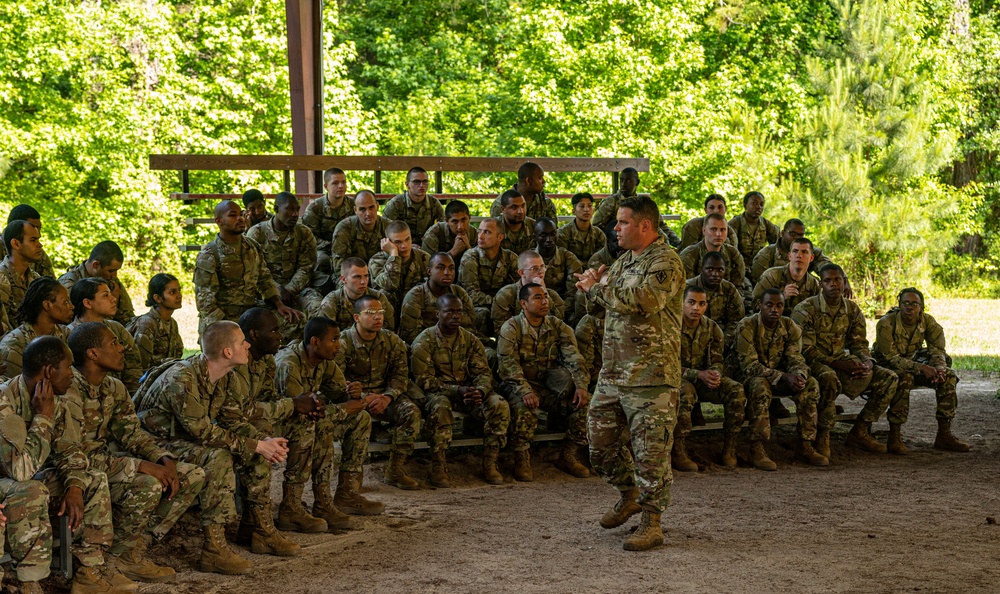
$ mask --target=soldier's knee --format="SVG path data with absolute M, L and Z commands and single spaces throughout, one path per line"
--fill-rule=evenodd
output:
M 697 391 L 694 384 L 686 380 L 682 380 L 680 390 L 680 401 L 679 405 L 681 410 L 689 410 L 693 407 L 697 400 Z
M 162 494 L 162 486 L 158 479 L 150 475 L 142 474 L 137 474 L 132 483 L 131 488 L 142 492 L 158 494 Z
M 184 470 L 180 475 L 180 479 L 183 487 L 189 490 L 198 491 L 203 489 L 207 479 L 205 470 L 199 466 L 191 465 L 189 468 Z

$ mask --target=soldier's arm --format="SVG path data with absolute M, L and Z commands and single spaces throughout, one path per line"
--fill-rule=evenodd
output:
M 557 325 L 559 329 L 559 346 L 562 364 L 569 370 L 571 374 L 577 389 L 587 390 L 590 382 L 589 370 L 580 353 L 574 332 L 568 325 L 561 321 L 558 321 Z
M 388 329 L 396 329 L 396 317 L 394 308 L 387 296 L 383 293 L 379 292 L 379 298 L 380 302 L 383 306 L 385 312 L 384 323 Z
M 220 285 L 216 263 L 216 259 L 211 251 L 212 246 L 204 246 L 197 257 L 193 280 L 195 286 L 196 306 L 200 315 L 206 322 L 205 326 L 225 318 L 225 314 L 218 305 L 216 299 Z
M 306 390 L 301 379 L 301 371 L 298 364 L 293 357 L 283 358 L 280 352 L 276 362 L 276 375 L 275 382 L 278 393 L 284 398 L 293 398 L 303 394 Z
M 583 360 L 591 377 L 591 382 L 596 381 L 599 370 L 595 369 L 595 354 L 593 342 L 594 327 L 592 326 L 590 317 L 583 317 L 578 323 L 574 332 L 577 341 L 578 349 Z
M 421 248 L 431 254 L 438 253 L 440 245 L 436 231 L 437 225 L 432 223 L 425 232 L 420 242 Z
M 805 378 L 809 377 L 809 367 L 801 352 L 802 338 L 803 334 L 801 329 L 793 320 L 789 325 L 789 337 L 785 344 L 783 359 L 787 373 L 798 375 Z
M 554 223 L 558 224 L 557 212 L 554 204 L 551 200 L 546 197 L 544 200 L 542 207 L 543 209 L 543 216 L 550 218 Z
M 814 258 L 809 267 L 809 271 L 817 274 L 820 269 L 827 264 L 831 264 L 833 262 L 818 248 L 814 248 Z
M 2 465 L 2 476 L 17 481 L 30 480 L 41 468 L 51 453 L 51 443 L 54 432 L 54 418 L 37 414 L 26 428 L 23 418 L 18 415 L 11 401 L 9 391 L 17 389 L 16 383 L 0 395 L 0 465 Z
M 760 249 L 752 260 L 751 269 L 751 278 L 752 282 L 757 283 L 767 270 L 771 267 L 772 261 L 770 256 L 772 252 L 768 245 Z
M 153 462 L 157 461 L 164 457 L 175 458 L 172 454 L 158 445 L 151 435 L 143 429 L 135 411 L 133 403 L 124 386 L 121 382 L 113 382 L 115 391 L 113 397 L 113 411 L 109 424 L 110 433 L 118 443 L 122 445 L 126 451 L 136 457 Z
M 599 228 L 603 228 L 605 223 L 617 215 L 617 201 L 614 197 L 618 194 L 607 197 L 601 200 L 592 218 L 591 224 Z
M 683 250 L 689 246 L 697 244 L 701 237 L 701 220 L 697 218 L 688 221 L 682 226 L 681 242 L 677 250 Z
M 555 290 L 549 290 L 550 314 L 551 315 L 561 320 L 564 319 L 565 315 L 566 304 L 569 300 L 564 300 Z M 570 303 L 575 303 L 575 292 L 574 295 L 574 300 Z
M 157 381 L 164 383 L 160 402 L 173 414 L 175 422 L 179 425 L 201 445 L 227 449 L 241 460 L 249 460 L 255 453 L 257 440 L 246 435 L 240 435 L 209 418 L 206 403 L 202 401 L 196 381 L 192 372 L 184 366 L 178 366 L 180 372 Z M 243 416 L 238 406 L 226 403 L 228 419 L 239 429 L 239 417 Z M 251 427 L 255 434 L 256 429 Z
M 388 201 L 383 208 L 382 213 L 382 217 L 391 221 L 398 220 L 406 221 L 405 203 L 401 194 L 395 196 Z
M 735 271 L 738 276 L 737 278 L 742 282 L 746 275 L 746 264 L 742 254 L 737 249 L 733 257 Z M 736 286 L 739 289 L 743 286 L 740 284 Z
M 120 281 L 116 281 L 118 288 L 118 302 L 116 314 L 113 319 L 123 325 L 128 324 L 131 320 L 135 318 L 135 313 L 132 301 L 125 287 Z
M 82 437 L 82 409 L 79 395 L 72 397 L 75 387 L 61 399 L 62 406 L 57 406 L 55 418 L 54 438 L 52 444 L 52 462 L 64 484 L 64 488 L 77 487 L 83 490 L 88 482 L 89 459 L 82 449 L 81 441 Z
M 777 242 L 781 232 L 778 226 L 774 223 L 770 221 L 765 219 L 766 227 L 766 238 L 768 243 L 771 244 Z
M 754 334 L 755 330 L 753 326 L 750 322 L 750 318 L 746 318 L 737 325 L 737 335 L 735 347 L 740 369 L 744 378 L 766 376 L 771 370 L 760 362 L 760 357 L 755 345 Z
M 814 325 L 813 312 L 807 307 L 809 302 L 805 301 L 796 306 L 793 311 L 791 318 L 797 324 L 801 331 L 801 353 L 807 362 L 812 363 L 817 363 L 825 365 L 829 365 L 834 362 L 837 358 L 825 354 L 818 348 L 816 332 Z
M 462 326 L 471 332 L 475 333 L 475 323 L 476 317 L 474 305 L 470 295 L 461 287 L 456 285 L 455 288 L 462 303 L 463 307 L 463 312 L 461 324 Z
M 506 321 L 512 318 L 514 314 L 514 305 L 516 298 L 516 293 L 501 289 L 494 298 L 491 309 L 491 315 L 494 325 L 494 329 L 502 327 Z
M 445 390 L 446 386 L 441 382 L 437 375 L 437 370 L 433 360 L 434 339 L 432 335 L 433 329 L 426 329 L 414 341 L 411 348 L 411 364 L 410 369 L 417 387 L 426 392 L 439 392 Z M 450 391 L 457 392 L 457 386 L 447 386 L 454 389 Z
M 384 251 L 372 256 L 368 263 L 369 272 L 371 276 L 372 284 L 378 289 L 387 293 L 393 293 L 399 289 L 401 281 L 401 257 L 388 255 Z
M 147 368 L 143 363 L 141 354 L 131 335 L 122 327 L 118 324 L 116 335 L 124 347 L 125 367 L 119 377 L 130 395 L 138 389 L 140 379 Z
M 277 282 L 274 280 L 263 256 L 263 250 L 255 244 L 251 242 L 252 248 L 256 251 L 257 269 L 257 285 L 256 289 L 262 300 L 267 301 L 276 301 L 279 295 Z
M 470 359 L 468 363 L 468 374 L 473 385 L 477 388 L 485 395 L 492 391 L 493 387 L 493 374 L 489 367 L 483 344 L 477 338 L 470 341 Z
M 154 321 L 145 316 L 139 316 L 130 323 L 127 329 L 133 338 L 141 368 L 145 370 L 152 367 L 153 349 L 153 334 L 155 331 L 155 326 Z
M 713 322 L 710 324 L 711 330 L 711 336 L 709 341 L 708 356 L 709 369 L 715 370 L 722 375 L 725 375 L 724 353 L 725 343 L 724 335 L 720 327 Z
M 498 360 L 498 370 L 497 374 L 501 381 L 507 382 L 513 385 L 516 395 L 522 398 L 533 391 L 525 377 L 520 362 L 520 352 L 521 338 L 519 328 L 514 320 L 510 320 L 501 327 L 499 334 L 497 350 Z
M 335 275 L 339 275 L 343 261 L 347 258 L 353 256 L 351 252 L 352 229 L 351 225 L 350 216 L 340 221 L 336 226 L 333 233 L 331 244 L 331 269 Z
M 760 303 L 762 299 L 764 291 L 774 286 L 772 275 L 766 272 L 757 280 L 756 280 L 753 288 L 752 299 L 752 311 L 757 312 L 760 308 Z M 783 289 L 783 287 L 778 288 Z
M 285 287 L 290 292 L 297 296 L 301 291 L 310 286 L 313 272 L 316 265 L 317 257 L 316 240 L 311 231 L 300 227 L 299 230 L 305 231 L 300 247 L 299 252 L 296 256 L 296 271 Z
M 850 324 L 845 345 L 850 354 L 858 358 L 863 362 L 868 360 L 872 360 L 872 356 L 870 351 L 866 333 L 866 321 L 864 316 L 859 307 L 850 302 L 845 300 L 844 306 L 851 306 L 848 310 L 850 318 Z
M 490 217 L 499 217 L 502 213 L 502 208 L 499 196 L 491 203 L 490 210 Z
M 669 299 L 683 291 L 685 283 L 683 272 L 676 258 L 672 253 L 651 265 L 642 284 L 634 287 L 615 287 L 608 284 L 598 284 L 593 286 L 588 294 L 591 300 L 605 307 L 606 310 L 628 315 L 649 315 L 659 311 L 665 307 Z
M 6 367 L 5 375 L 11 378 L 22 373 L 22 356 L 25 345 L 21 341 L 15 340 L 16 336 L 13 334 L 7 333 L 0 342 L 0 358 Z
M 907 371 L 918 374 L 921 368 L 919 363 L 907 357 L 905 353 L 900 353 L 894 341 L 892 324 L 888 316 L 884 316 L 876 323 L 876 339 L 874 345 L 874 349 L 880 360 L 887 367 L 895 371 Z
M 478 263 L 470 248 L 461 258 L 459 269 L 459 284 L 466 290 L 475 306 L 488 307 L 492 305 L 493 299 L 490 295 L 480 290 L 479 270 Z
M 304 225 L 309 228 L 317 242 L 317 251 L 327 251 L 330 245 L 330 241 L 320 238 L 322 214 L 322 209 L 319 198 L 310 202 L 301 220 Z
M 724 334 L 729 340 L 736 335 L 736 328 L 740 320 L 746 317 L 746 313 L 743 302 L 739 295 L 738 291 L 731 292 L 727 299 L 725 316 L 727 321 L 723 329 Z
M 946 341 L 942 326 L 931 316 L 926 314 L 924 316 L 926 331 L 924 336 L 927 346 L 928 353 L 930 356 L 930 365 L 936 368 L 945 368 L 947 363 L 946 354 Z
M 407 359 L 407 348 L 403 341 L 390 333 L 390 349 L 388 354 L 389 376 L 384 394 L 394 400 L 399 396 L 406 393 L 407 386 L 409 379 L 409 367 Z
M 577 257 L 571 251 L 565 250 L 566 260 L 566 292 L 563 301 L 574 304 L 577 290 L 575 285 L 576 279 L 574 275 L 582 272 L 582 265 Z
M 183 354 L 184 346 L 183 340 L 179 332 L 179 325 L 175 319 L 171 319 L 170 328 L 170 338 L 168 350 L 166 356 L 169 358 L 181 358 Z
M 419 286 L 408 291 L 402 302 L 401 307 L 398 334 L 403 341 L 409 344 L 415 339 L 421 328 L 422 314 L 420 304 L 421 299 L 417 291 Z
M 683 268 L 683 272 L 685 279 L 692 278 L 697 275 L 695 271 L 699 257 L 697 249 L 686 249 L 679 254 L 679 255 Z

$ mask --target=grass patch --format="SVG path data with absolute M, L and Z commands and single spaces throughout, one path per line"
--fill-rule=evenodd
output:
M 962 355 L 953 357 L 953 368 L 957 370 L 972 370 L 995 373 L 1000 373 L 1000 356 L 992 355 Z

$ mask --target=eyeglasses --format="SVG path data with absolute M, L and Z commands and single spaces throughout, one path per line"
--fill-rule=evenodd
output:
M 408 183 L 416 185 L 429 185 L 429 181 L 428 179 L 416 180 L 416 179 L 408 182 Z
M 547 268 L 547 266 L 545 265 L 542 265 L 538 266 L 533 266 L 526 270 L 530 273 L 535 274 L 544 272 Z
M 367 309 L 362 311 L 359 313 L 371 316 L 380 317 L 385 317 L 385 310 L 379 310 Z

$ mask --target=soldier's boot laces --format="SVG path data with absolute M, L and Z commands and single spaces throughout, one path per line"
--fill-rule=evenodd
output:
M 887 451 L 890 453 L 903 456 L 909 453 L 908 449 L 903 442 L 901 432 L 901 424 L 890 423 L 890 428 L 887 440 Z
M 276 527 L 280 530 L 307 533 L 319 533 L 328 531 L 328 525 L 325 519 L 310 515 L 302 505 L 302 496 L 305 485 L 297 484 L 292 484 L 285 482 L 283 486 L 283 497 L 279 506 Z M 328 485 L 323 486 L 328 490 Z
M 632 487 L 627 490 L 621 492 L 621 497 L 610 510 L 604 513 L 600 521 L 600 525 L 606 529 L 610 529 L 618 527 L 624 524 L 632 516 L 642 511 L 640 504 L 637 501 L 639 494 L 638 487 Z
M 155 565 L 145 554 L 146 542 L 145 537 L 137 546 L 120 555 L 113 558 L 118 570 L 126 577 L 132 580 L 144 582 L 176 582 L 176 572 L 172 567 Z
M 960 440 L 951 433 L 951 419 L 938 419 L 938 430 L 934 445 L 935 449 L 957 452 L 967 452 L 971 450 L 969 444 Z
M 556 464 L 557 468 L 577 478 L 586 478 L 592 475 L 586 465 L 581 461 L 579 456 L 580 448 L 578 444 L 566 440 Z
M 515 480 L 523 482 L 529 482 L 533 481 L 533 472 L 530 459 L 530 450 L 527 449 L 523 450 L 514 450 L 514 458 L 515 456 L 513 472 Z
M 644 551 L 652 549 L 663 544 L 664 539 L 660 522 L 661 514 L 643 509 L 641 522 L 635 532 L 630 535 L 625 541 L 623 546 L 624 550 L 631 551 Z
M 769 458 L 765 449 L 763 441 L 758 440 L 752 442 L 750 451 L 751 455 L 751 461 L 754 467 L 761 470 L 770 471 L 777 471 L 777 465 Z
M 698 464 L 691 460 L 688 454 L 686 445 L 686 439 L 675 436 L 671 458 L 671 462 L 674 469 L 684 472 L 695 472 L 699 470 Z
M 351 515 L 361 515 L 365 516 L 382 514 L 385 510 L 384 504 L 363 497 L 360 492 L 364 472 L 356 472 L 340 471 L 338 479 L 338 484 L 333 501 L 334 505 L 341 511 Z
M 138 583 L 128 578 L 122 574 L 115 563 L 110 563 L 106 562 L 101 569 L 101 573 L 104 580 L 110 584 L 112 588 L 112 592 L 119 593 L 133 593 L 138 591 Z
M 887 447 L 877 441 L 871 436 L 870 431 L 871 422 L 862 421 L 858 419 L 846 438 L 846 444 L 872 453 L 883 454 L 887 453 Z
M 504 479 L 498 468 L 499 445 L 484 446 L 482 462 L 483 479 L 489 484 L 496 485 L 502 484 Z
M 341 510 L 335 505 L 334 500 L 329 491 L 329 484 L 324 484 L 318 487 L 314 481 L 313 489 L 314 491 L 314 500 L 312 510 L 312 515 L 316 517 L 321 518 L 326 522 L 327 527 L 330 532 L 335 532 L 359 529 L 361 527 L 360 522 L 356 520 Z
M 772 398 L 769 408 L 769 414 L 771 419 L 781 419 L 790 418 L 791 414 L 789 410 L 784 405 L 779 398 Z
M 383 481 L 387 484 L 403 490 L 419 490 L 420 486 L 418 482 L 406 474 L 405 467 L 407 456 L 396 451 L 392 451 L 388 462 L 385 468 Z
M 250 506 L 249 515 L 249 520 L 253 529 L 250 546 L 252 552 L 258 554 L 270 554 L 283 557 L 301 554 L 301 546 L 288 539 L 279 531 L 275 528 L 271 514 L 269 505 L 263 506 Z
M 829 430 L 819 429 L 817 433 L 815 449 L 819 454 L 825 457 L 829 460 L 831 456 L 830 439 L 830 434 Z
M 237 575 L 249 573 L 253 565 L 247 560 L 235 553 L 226 541 L 223 524 L 212 524 L 204 527 L 204 543 L 199 563 L 201 572 L 211 572 L 229 575 Z
M 77 570 L 72 581 L 71 590 L 71 594 L 107 594 L 125 592 L 115 588 L 101 575 L 98 568 L 94 567 L 85 567 L 81 566 Z
M 446 449 L 442 449 L 432 453 L 431 464 L 431 470 L 430 479 L 431 485 L 437 488 L 451 488 L 451 485 L 448 473 L 446 453 Z
M 801 439 L 798 447 L 797 458 L 800 460 L 814 466 L 829 466 L 829 459 L 814 450 L 812 442 L 809 440 Z
M 734 433 L 727 433 L 724 439 L 723 452 L 721 458 L 721 462 L 723 467 L 731 469 L 735 469 L 737 465 L 736 447 L 738 434 Z

